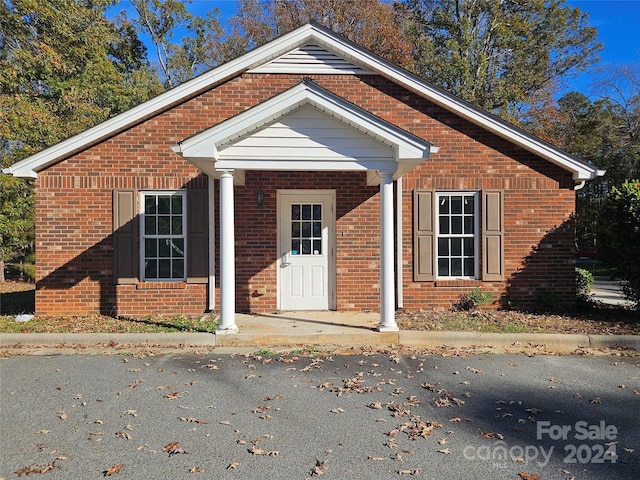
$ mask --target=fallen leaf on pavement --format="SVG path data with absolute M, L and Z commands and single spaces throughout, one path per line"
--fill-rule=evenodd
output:
M 412 470 L 404 469 L 400 469 L 402 470 L 398 470 L 397 473 L 403 475 L 408 475 L 417 476 L 419 475 L 421 470 L 419 469 Z
M 455 417 L 448 420 L 451 422 L 471 422 L 472 420 L 468 418 L 460 417 Z
M 33 473 L 42 474 L 50 471 L 55 468 L 55 460 L 50 463 L 45 465 L 39 465 L 33 464 L 23 468 L 15 471 L 15 472 L 20 478 L 23 474 L 28 475 Z
M 178 442 L 171 442 L 164 447 L 163 450 L 164 451 L 169 453 L 169 456 L 180 453 L 184 454 L 188 453 L 182 448 Z
M 132 436 L 126 432 L 121 430 L 121 431 L 116 432 L 116 436 L 124 438 L 127 440 L 131 440 L 132 438 Z
M 122 470 L 122 464 L 117 464 L 113 466 L 106 469 L 103 473 L 104 476 L 110 476 L 114 474 L 120 474 Z
M 199 419 L 191 417 L 185 418 L 187 417 L 179 417 L 179 420 L 185 422 L 202 424 L 206 424 L 207 422 L 202 419 Z
M 522 480 L 540 480 L 541 477 L 539 475 L 533 474 L 529 474 L 523 471 L 518 474 L 518 476 L 520 476 Z
M 326 463 L 326 459 L 325 461 L 321 461 L 316 459 L 316 463 L 314 467 L 311 471 L 311 476 L 316 476 L 323 475 L 327 469 Z

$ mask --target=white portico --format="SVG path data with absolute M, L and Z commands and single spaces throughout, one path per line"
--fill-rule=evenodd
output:
M 243 184 L 245 170 L 308 171 L 366 171 L 368 185 L 380 184 L 380 208 L 381 228 L 380 251 L 380 331 L 394 331 L 398 329 L 395 318 L 394 235 L 394 205 L 393 182 L 437 150 L 426 142 L 322 88 L 312 81 L 305 79 L 293 87 L 242 113 L 183 141 L 174 147 L 174 151 L 220 182 L 220 333 L 237 333 L 235 320 L 234 184 Z M 283 257 L 294 252 L 283 251 Z M 286 266 L 285 259 L 281 258 L 280 263 Z M 309 205 L 319 207 L 321 202 Z

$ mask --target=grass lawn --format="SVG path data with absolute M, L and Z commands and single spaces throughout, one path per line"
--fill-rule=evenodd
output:
M 516 311 L 473 311 L 469 312 L 449 311 L 440 312 L 426 311 L 399 311 L 396 316 L 400 328 L 406 330 L 495 332 L 500 333 L 554 333 L 577 334 L 640 334 L 640 312 L 626 309 L 594 304 L 579 313 L 562 315 L 524 313 Z M 20 282 L 2 282 L 0 286 L 0 333 L 31 333 L 64 332 L 77 333 L 100 332 L 116 333 L 139 332 L 147 333 L 160 332 L 214 332 L 218 325 L 211 319 L 203 320 L 197 317 L 174 316 L 170 317 L 118 318 L 98 315 L 83 317 L 73 316 L 55 317 L 37 316 L 27 323 L 16 323 L 15 316 L 22 313 L 34 312 L 34 284 Z

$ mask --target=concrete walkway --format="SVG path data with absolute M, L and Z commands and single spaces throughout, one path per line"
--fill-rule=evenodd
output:
M 605 280 L 595 279 L 591 292 L 591 296 L 597 301 L 612 305 L 618 305 L 631 306 L 631 302 L 625 299 L 619 281 L 611 280 Z
M 120 333 L 74 334 L 70 333 L 48 334 L 0 334 L 0 348 L 19 349 L 40 348 L 73 349 L 78 352 L 105 348 L 115 350 L 131 348 L 208 349 L 224 352 L 243 352 L 270 349 L 280 351 L 308 347 L 349 349 L 365 347 L 380 348 L 400 346 L 412 349 L 435 348 L 445 346 L 457 348 L 472 347 L 491 349 L 523 349 L 531 347 L 566 352 L 582 348 L 630 348 L 640 352 L 640 336 L 539 334 L 414 331 L 379 332 L 375 329 L 380 319 L 378 313 L 326 312 L 286 312 L 281 314 L 253 315 L 238 314 L 236 318 L 239 334 L 218 335 L 207 333 Z

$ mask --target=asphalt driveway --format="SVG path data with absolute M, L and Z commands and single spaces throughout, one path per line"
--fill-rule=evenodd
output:
M 387 354 L 340 356 L 237 356 L 221 355 L 23 356 L 0 359 L 0 478 L 17 478 L 88 479 L 110 477 L 121 479 L 205 478 L 210 479 L 301 479 L 319 476 L 326 479 L 428 478 L 433 479 L 636 479 L 640 477 L 640 357 L 488 355 L 460 356 Z

